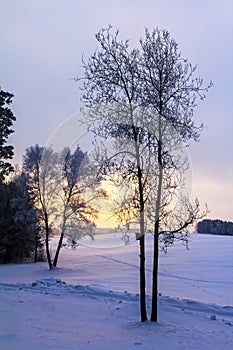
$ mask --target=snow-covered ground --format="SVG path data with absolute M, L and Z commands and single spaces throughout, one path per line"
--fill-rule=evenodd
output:
M 80 246 L 75 250 L 62 248 L 58 269 L 49 272 L 46 263 L 15 265 L 0 265 L 0 349 L 9 350 L 40 350 L 44 349 L 89 350 L 117 349 L 126 350 L 135 349 L 166 350 L 170 349 L 225 350 L 233 349 L 233 237 L 193 234 L 188 251 L 180 243 L 170 248 L 167 255 L 160 254 L 159 281 L 159 320 L 157 324 L 149 322 L 140 323 L 138 288 L 138 242 L 132 242 L 128 246 L 110 240 L 106 245 L 102 235 L 97 237 L 96 242 Z M 152 242 L 149 236 L 147 242 L 147 299 L 148 317 L 150 314 L 150 300 L 151 252 Z

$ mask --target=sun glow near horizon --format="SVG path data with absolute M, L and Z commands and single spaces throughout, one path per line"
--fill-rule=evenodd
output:
M 118 225 L 118 223 L 116 215 L 114 214 L 113 203 L 114 200 L 117 199 L 118 193 L 116 186 L 114 186 L 113 182 L 109 180 L 104 180 L 101 185 L 102 189 L 106 192 L 107 198 L 102 198 L 97 201 L 98 211 L 98 217 L 95 222 L 97 228 L 116 228 Z

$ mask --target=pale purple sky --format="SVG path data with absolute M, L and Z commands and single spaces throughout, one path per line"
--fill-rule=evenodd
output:
M 156 27 L 168 29 L 179 44 L 182 54 L 194 64 L 198 64 L 200 76 L 204 78 L 207 84 L 211 79 L 214 84 L 205 101 L 199 103 L 195 113 L 195 120 L 204 122 L 206 126 L 199 143 L 191 145 L 189 150 L 193 166 L 193 196 L 198 196 L 203 205 L 207 203 L 212 212 L 207 217 L 233 220 L 233 97 L 232 89 L 233 77 L 233 0 L 198 0 L 194 1 L 180 0 L 120 0 L 116 1 L 98 0 L 0 0 L 0 23 L 1 49 L 0 53 L 1 75 L 0 86 L 5 90 L 12 92 L 15 96 L 12 108 L 16 116 L 15 132 L 10 141 L 15 145 L 15 161 L 19 163 L 26 147 L 36 144 L 44 145 L 58 125 L 70 116 L 78 111 L 80 106 L 78 86 L 70 79 L 82 73 L 80 69 L 82 53 L 87 58 L 97 47 L 94 35 L 98 30 L 111 24 L 120 30 L 122 38 L 129 38 L 135 46 L 139 37 L 143 36 L 145 26 L 151 30 Z

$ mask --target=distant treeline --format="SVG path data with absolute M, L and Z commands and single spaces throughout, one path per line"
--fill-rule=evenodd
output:
M 233 222 L 224 221 L 220 220 L 214 220 L 206 219 L 199 222 L 198 221 L 197 228 L 197 232 L 200 233 L 206 233 L 224 235 L 233 235 Z

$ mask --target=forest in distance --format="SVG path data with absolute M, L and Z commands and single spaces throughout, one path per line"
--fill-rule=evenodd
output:
M 205 219 L 197 223 L 196 229 L 198 233 L 203 233 L 221 235 L 233 235 L 233 222 L 218 220 L 220 219 L 213 220 L 209 219 Z

